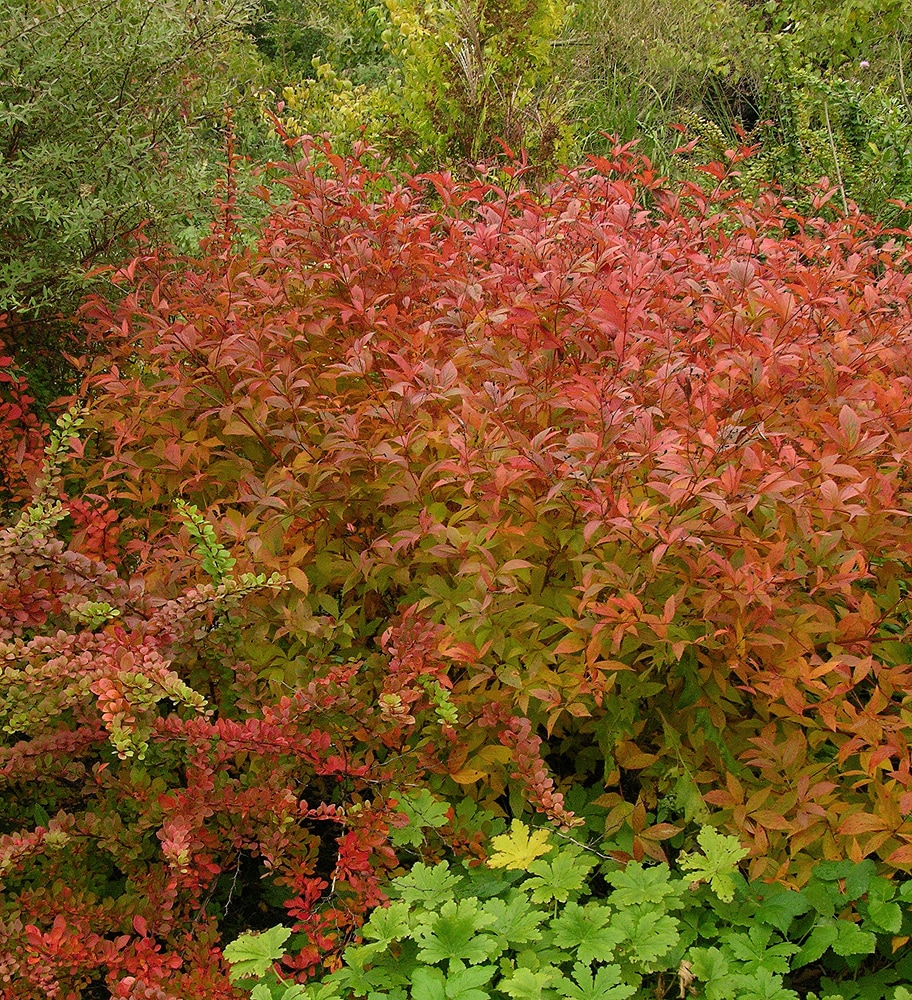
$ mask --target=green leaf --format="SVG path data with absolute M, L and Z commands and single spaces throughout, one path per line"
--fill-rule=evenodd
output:
M 390 832 L 390 841 L 397 846 L 420 846 L 424 839 L 421 832 L 423 828 L 439 828 L 447 822 L 449 810 L 449 804 L 435 799 L 427 789 L 423 788 L 419 791 L 404 795 L 398 800 L 398 810 L 406 815 L 409 821 L 405 827 L 391 827 Z
M 514 1000 L 546 1000 L 556 995 L 550 987 L 553 983 L 561 981 L 564 977 L 564 973 L 550 965 L 540 969 L 518 968 L 513 970 L 497 984 L 498 990 L 509 995 Z
M 313 993 L 308 993 L 305 986 L 298 984 L 284 984 L 284 991 L 279 994 L 278 1000 L 337 1000 L 341 1000 L 337 991 L 332 987 L 323 986 Z
M 564 902 L 582 889 L 593 864 L 588 858 L 580 857 L 575 851 L 565 848 L 558 852 L 551 861 L 538 860 L 529 865 L 529 870 L 535 877 L 527 881 L 524 887 L 529 889 L 533 902 L 549 902 L 553 900 Z
M 677 806 L 687 823 L 698 823 L 702 824 L 708 821 L 710 817 L 710 813 L 698 786 L 691 775 L 685 771 L 679 775 L 672 792 Z M 699 684 L 693 684 L 694 692 L 692 696 L 695 701 L 700 695 Z M 666 735 L 668 735 L 668 728 L 666 724 Z
M 708 882 L 720 900 L 728 903 L 733 899 L 736 884 L 733 876 L 737 869 L 738 863 L 750 853 L 741 846 L 736 838 L 722 834 L 710 827 L 703 827 L 696 838 L 705 855 L 681 853 L 678 860 L 681 867 L 691 871 L 693 881 Z
M 296 987 L 301 990 L 301 994 L 294 994 L 295 998 L 300 998 L 300 1000 L 341 1000 L 342 994 L 336 987 L 335 983 L 326 981 L 318 983 L 312 983 L 302 987 Z M 283 1000 L 292 1000 L 292 997 L 287 994 L 280 999 Z
M 316 987 L 308 987 L 298 984 L 289 984 L 277 981 L 273 983 L 260 982 L 255 985 L 250 995 L 250 1000 L 341 1000 L 341 996 L 332 985 L 320 984 Z
M 432 868 L 420 862 L 414 865 L 408 874 L 393 880 L 389 890 L 390 896 L 400 898 L 408 904 L 429 904 L 434 909 L 441 902 L 452 897 L 462 880 L 461 875 L 451 874 L 448 862 L 440 862 Z
M 438 968 L 419 967 L 413 972 L 411 984 L 411 1000 L 489 1000 L 490 994 L 487 990 L 479 989 L 491 979 L 495 971 L 493 966 L 485 965 L 457 970 L 446 975 Z
M 621 1000 L 634 995 L 637 991 L 635 986 L 624 984 L 621 977 L 621 968 L 616 965 L 608 965 L 599 968 L 594 974 L 586 964 L 576 963 L 573 970 L 573 983 L 566 979 L 557 985 L 557 990 L 562 996 L 575 1000 Z
M 444 973 L 438 968 L 420 967 L 413 972 L 411 986 L 411 1000 L 446 1000 L 445 983 Z
M 876 935 L 868 931 L 863 930 L 856 924 L 846 920 L 838 920 L 837 924 L 838 934 L 837 939 L 831 946 L 835 953 L 844 957 L 852 955 L 861 955 L 873 953 L 876 948 Z
M 899 933 L 902 922 L 902 911 L 898 903 L 893 900 L 896 894 L 896 887 L 892 881 L 882 877 L 875 877 L 868 886 L 866 907 L 868 919 L 879 929 L 893 934 Z
M 609 898 L 611 904 L 619 910 L 630 906 L 647 905 L 660 905 L 662 913 L 669 908 L 666 904 L 666 900 L 679 898 L 684 890 L 684 884 L 679 880 L 671 881 L 669 866 L 661 864 L 647 868 L 636 862 L 628 862 L 624 869 L 608 873 L 605 880 L 615 887 Z
M 276 983 L 271 985 L 264 982 L 260 982 L 255 985 L 250 994 L 251 1000 L 278 1000 L 280 990 L 284 993 L 284 984 Z
M 523 879 L 527 873 L 513 870 L 501 869 L 491 869 L 486 866 L 477 866 L 469 869 L 464 868 L 463 882 L 460 888 L 461 894 L 466 897 L 471 896 L 483 900 L 502 895 L 510 891 L 512 886 Z
M 260 933 L 245 933 L 224 948 L 224 956 L 231 966 L 230 977 L 232 983 L 244 978 L 260 977 L 265 974 L 277 960 L 285 954 L 284 943 L 291 934 L 291 930 L 280 925 Z
M 385 945 L 409 935 L 410 931 L 409 913 L 410 909 L 408 903 L 401 901 L 393 901 L 386 907 L 375 909 L 362 929 L 362 936 L 367 939 Z
M 722 951 L 715 947 L 703 948 L 691 948 L 687 955 L 691 963 L 691 971 L 704 986 L 706 1000 L 727 1000 L 734 995 L 733 981 L 729 971 L 729 963 Z
M 869 901 L 867 909 L 870 920 L 875 926 L 883 931 L 893 934 L 899 933 L 902 922 L 902 911 L 898 903 L 886 901 L 873 900 Z
M 896 892 L 896 886 L 893 882 L 886 878 L 878 876 L 872 879 L 867 891 L 869 901 L 874 901 L 885 902 L 894 899 Z
M 843 908 L 845 901 L 835 882 L 821 880 L 814 878 L 804 888 L 803 893 L 811 906 L 823 918 L 833 918 Z
M 804 914 L 810 909 L 810 905 L 804 893 L 775 885 L 763 887 L 764 899 L 757 908 L 754 915 L 758 921 L 773 926 L 783 934 L 787 932 L 794 918 Z
M 385 991 L 392 987 L 409 983 L 411 974 L 414 970 L 414 962 L 403 960 L 400 955 L 395 958 L 386 946 L 376 943 L 367 945 L 353 946 L 346 949 L 343 956 L 345 964 L 325 979 L 345 996 L 355 995 L 362 996 L 380 987 Z
M 813 870 L 814 877 L 825 881 L 836 881 L 848 877 L 856 866 L 855 862 L 846 860 L 837 862 L 821 862 L 816 865 Z
M 490 995 L 488 991 L 479 988 L 489 982 L 496 970 L 493 965 L 479 965 L 452 972 L 447 976 L 445 986 L 446 997 L 450 1000 L 486 1000 Z
M 732 977 L 734 983 L 737 988 L 736 996 L 738 1000 L 798 1000 L 798 994 L 784 987 L 782 977 L 774 974 L 766 969 L 760 969 L 750 975 L 736 975 Z
M 493 922 L 493 917 L 480 909 L 476 899 L 463 899 L 458 901 L 451 900 L 443 904 L 438 913 L 429 917 L 416 928 L 415 935 L 420 944 L 418 957 L 423 962 L 434 963 L 446 960 L 459 960 L 474 964 L 479 963 L 499 952 L 495 939 L 490 935 L 478 933 Z
M 752 972 L 762 968 L 774 973 L 786 974 L 789 970 L 789 957 L 800 949 L 797 945 L 779 940 L 771 944 L 774 930 L 770 925 L 756 924 L 746 933 L 730 931 L 722 937 L 723 945 L 731 957 L 742 963 L 746 967 L 738 972 Z
M 845 878 L 845 889 L 847 897 L 851 900 L 858 899 L 867 891 L 877 871 L 875 863 L 870 859 L 865 859 L 853 865 L 851 870 Z
M 608 961 L 612 956 L 614 948 L 624 937 L 623 932 L 608 925 L 613 913 L 608 906 L 590 903 L 583 907 L 572 901 L 566 905 L 560 915 L 551 922 L 550 927 L 556 945 L 569 951 L 585 964 L 596 960 Z
M 816 961 L 836 942 L 839 932 L 835 922 L 817 924 L 814 928 L 792 960 L 792 969 L 797 969 Z
M 546 915 L 542 911 L 530 906 L 528 897 L 520 891 L 512 890 L 506 899 L 490 899 L 483 904 L 483 910 L 492 917 L 491 930 L 504 945 L 520 945 L 539 940 L 541 936 L 540 927 Z
M 653 910 L 642 910 L 638 908 L 629 908 L 615 914 L 612 921 L 612 927 L 622 931 L 623 939 L 618 945 L 631 960 L 649 967 L 678 944 L 679 938 L 679 925 L 677 919 Z

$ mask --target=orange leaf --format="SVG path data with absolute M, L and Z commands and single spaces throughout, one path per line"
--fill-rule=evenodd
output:
M 683 828 L 670 823 L 658 823 L 646 829 L 643 833 L 643 837 L 655 840 L 667 840 L 679 833 Z
M 298 567 L 292 566 L 285 569 L 285 575 L 294 587 L 302 594 L 307 594 L 310 588 L 310 584 L 306 573 Z
M 887 859 L 887 863 L 898 867 L 905 866 L 912 866 L 912 844 L 907 843 L 902 846 L 891 853 Z
M 585 639 L 577 635 L 571 635 L 565 637 L 555 646 L 553 651 L 555 655 L 565 655 L 579 652 L 586 644 Z
M 859 813 L 848 817 L 837 827 L 837 832 L 844 835 L 852 835 L 887 830 L 890 826 L 881 818 L 867 813 Z

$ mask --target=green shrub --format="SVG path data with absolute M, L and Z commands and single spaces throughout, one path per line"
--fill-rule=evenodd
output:
M 309 0 L 260 0 L 256 14 L 248 28 L 259 50 L 268 61 L 267 71 L 270 87 L 280 87 L 292 80 L 311 77 L 313 62 L 328 60 L 355 83 L 379 77 L 381 66 L 389 61 L 381 37 L 382 28 L 388 25 L 384 7 L 371 4 L 368 0 L 335 0 L 319 3 Z
M 282 124 L 292 135 L 329 133 L 347 143 L 360 136 L 401 160 L 411 158 L 425 165 L 473 163 L 480 157 L 501 153 L 501 140 L 517 151 L 526 149 L 547 166 L 560 161 L 572 147 L 572 129 L 566 117 L 567 99 L 559 90 L 567 81 L 557 78 L 553 49 L 566 19 L 568 8 L 551 0 L 506 0 L 492 5 L 472 0 L 387 0 L 385 13 L 373 12 L 370 25 L 379 27 L 392 64 L 382 80 L 358 80 L 333 58 L 312 60 L 316 79 L 289 86 L 283 96 L 290 112 Z
M 0 313 L 11 313 L 7 335 L 34 336 L 34 318 L 47 319 L 72 309 L 85 289 L 84 272 L 97 264 L 121 259 L 144 222 L 147 234 L 161 236 L 172 230 L 173 222 L 208 204 L 218 158 L 220 124 L 225 100 L 234 87 L 222 62 L 250 8 L 250 0 L 223 0 L 202 4 L 189 0 L 164 0 L 153 5 L 139 0 L 112 0 L 98 5 L 0 0 L 0 261 Z
M 814 0 L 773 0 L 763 3 L 711 2 L 707 0 L 641 5 L 628 0 L 606 7 L 583 1 L 571 31 L 577 54 L 579 131 L 588 150 L 604 146 L 599 130 L 643 140 L 645 149 L 665 172 L 678 173 L 683 169 L 669 155 L 678 138 L 666 129 L 670 123 L 684 123 L 704 142 L 697 155 L 702 162 L 738 145 L 743 139 L 758 146 L 757 155 L 743 168 L 740 183 L 752 198 L 763 182 L 776 182 L 793 197 L 825 175 L 841 191 L 836 203 L 843 211 L 849 200 L 886 221 L 901 221 L 891 199 L 909 200 L 912 188 L 909 164 L 912 141 L 911 107 L 906 83 L 912 10 L 907 1 L 819 3 Z

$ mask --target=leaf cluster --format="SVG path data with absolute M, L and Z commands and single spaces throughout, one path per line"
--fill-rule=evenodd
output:
M 555 839 L 544 827 L 532 833 L 516 822 L 510 835 L 495 839 L 487 874 L 463 864 L 415 865 L 410 872 L 391 881 L 389 906 L 375 910 L 362 929 L 363 942 L 345 950 L 343 968 L 307 987 L 289 983 L 278 970 L 288 932 L 277 926 L 265 934 L 244 935 L 225 948 L 233 980 L 251 989 L 254 1000 L 346 1000 L 360 996 L 445 1000 L 528 1000 L 645 998 L 670 992 L 721 1000 L 735 996 L 759 1000 L 795 1000 L 798 986 L 808 998 L 904 997 L 901 985 L 910 972 L 910 957 L 891 954 L 890 937 L 910 927 L 908 883 L 899 887 L 874 875 L 871 863 L 820 865 L 803 891 L 745 881 L 736 868 L 743 852 L 736 841 L 705 827 L 698 838 L 705 851 L 687 864 L 730 880 L 717 891 L 704 888 L 665 865 L 600 863 L 603 890 L 595 892 L 588 877 L 598 854 Z M 533 841 L 553 857 L 552 869 L 572 873 L 572 890 L 541 892 L 542 861 L 520 861 Z M 846 911 L 852 900 L 858 900 L 859 922 Z

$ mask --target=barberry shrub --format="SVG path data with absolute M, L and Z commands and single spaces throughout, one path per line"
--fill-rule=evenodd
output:
M 435 679 L 459 715 L 445 769 L 451 784 L 492 805 L 507 791 L 515 811 L 527 800 L 562 824 L 572 823 L 560 784 L 589 787 L 605 836 L 626 829 L 618 854 L 660 860 L 687 822 L 705 820 L 707 807 L 751 848 L 750 875 L 806 878 L 816 860 L 878 858 L 888 869 L 912 867 L 912 779 L 908 701 L 912 680 L 910 617 L 910 274 L 906 245 L 861 215 L 834 218 L 822 187 L 808 217 L 772 192 L 746 203 L 729 184 L 740 154 L 705 167 L 706 184 L 667 185 L 627 146 L 538 190 L 525 185 L 521 167 L 483 171 L 465 183 L 445 173 L 393 176 L 306 146 L 285 180 L 291 198 L 273 211 L 257 248 L 185 260 L 160 253 L 136 260 L 119 275 L 125 298 L 115 309 L 96 301 L 85 316 L 111 357 L 86 383 L 91 402 L 80 482 L 121 510 L 134 559 L 173 548 L 172 496 L 181 496 L 210 516 L 243 572 L 257 564 L 284 575 L 292 586 L 266 608 L 245 653 L 254 675 L 278 687 L 307 687 L 328 662 L 364 661 L 379 679 L 352 698 L 377 697 L 387 717 L 414 716 L 381 640 L 391 623 L 411 622 L 422 637 L 408 671 Z M 179 552 L 155 571 L 162 587 L 179 587 L 194 568 Z
M 89 496 L 67 502 L 60 492 L 62 465 L 77 447 L 81 418 L 71 412 L 53 433 L 32 502 L 0 534 L 0 995 L 7 1000 L 69 1000 L 96 995 L 171 1000 L 234 997 L 217 942 L 272 917 L 289 921 L 299 935 L 286 973 L 299 976 L 330 966 L 370 910 L 383 900 L 385 873 L 398 865 L 395 847 L 409 841 L 394 832 L 406 822 L 442 827 L 447 806 L 409 792 L 429 765 L 441 771 L 454 719 L 445 688 L 426 672 L 418 677 L 431 627 L 402 620 L 386 631 L 386 692 L 372 691 L 359 662 L 332 662 L 308 683 L 274 692 L 240 654 L 246 633 L 285 585 L 276 574 L 238 572 L 209 522 L 190 503 L 175 506 L 180 543 L 200 564 L 198 578 L 170 596 L 154 583 L 154 570 L 125 579 L 108 562 L 123 566 L 110 508 L 94 507 Z

